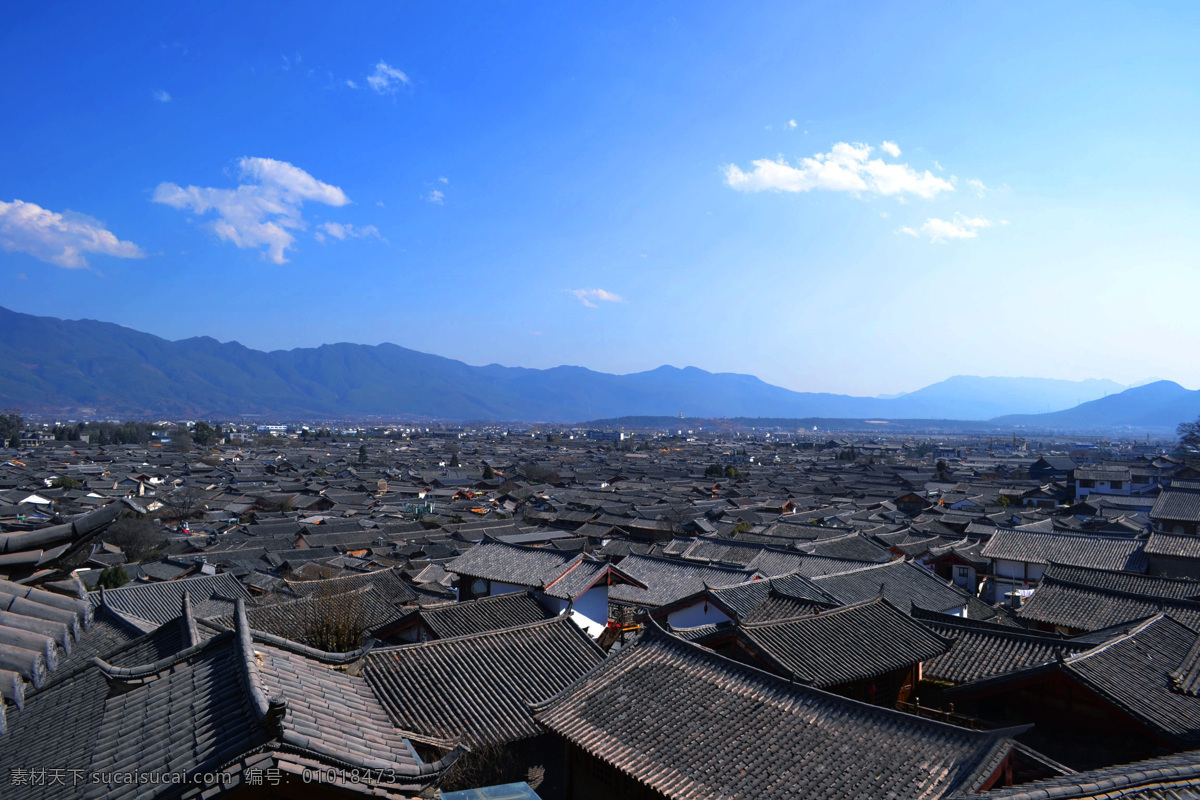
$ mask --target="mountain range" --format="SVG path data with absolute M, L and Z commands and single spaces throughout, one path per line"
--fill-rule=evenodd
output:
M 1005 427 L 1104 428 L 1126 425 L 1168 429 L 1200 412 L 1200 394 L 1164 380 L 1130 389 L 1112 381 L 956 376 L 910 393 L 887 398 L 790 391 L 748 375 L 663 366 L 646 372 L 616 375 L 573 366 L 533 369 L 495 365 L 478 366 L 393 345 L 335 344 L 266 352 L 206 337 L 172 341 L 111 323 L 32 316 L 0 308 L 0 405 L 39 414 L 157 418 L 229 418 L 256 414 L 277 418 L 347 418 L 364 417 L 563 422 L 626 416 L 754 417 L 990 420 Z

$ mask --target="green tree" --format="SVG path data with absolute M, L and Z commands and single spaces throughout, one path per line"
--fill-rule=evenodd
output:
M 449 463 L 449 467 L 454 468 L 461 467 L 458 454 L 456 451 L 451 453 L 451 455 Z
M 120 547 L 130 563 L 139 563 L 157 559 L 167 540 L 161 527 L 155 524 L 147 517 L 137 515 L 131 512 L 126 512 L 104 532 L 103 538 L 105 542 Z
M 705 469 L 705 477 L 719 478 L 724 476 L 724 468 L 718 463 L 714 463 Z
M 490 464 L 485 463 L 484 468 L 482 475 L 482 480 L 491 480 L 495 478 L 496 474 L 494 470 Z
M 206 447 L 216 443 L 219 439 L 219 433 L 217 429 L 205 422 L 201 421 L 196 423 L 193 427 L 191 435 L 195 442 Z
M 1194 422 L 1186 422 L 1179 424 L 1176 431 L 1181 445 L 1188 448 L 1195 448 L 1200 449 L 1200 417 Z
M 83 489 L 83 484 L 72 478 L 65 476 L 57 477 L 53 482 L 53 486 L 56 488 L 61 488 L 71 490 Z
M 115 589 L 129 582 L 130 579 L 123 566 L 119 565 L 113 565 L 102 570 L 99 580 L 99 585 L 107 589 Z
M 365 443 L 360 444 L 358 452 L 358 461 L 360 465 L 366 465 L 368 461 L 368 451 Z
M 15 447 L 19 446 L 19 441 L 20 435 L 24 429 L 25 425 L 23 418 L 17 412 L 6 412 L 0 415 L 0 446 L 5 445 Z
M 191 450 L 193 440 L 191 435 L 186 427 L 180 426 L 175 429 L 172 433 L 171 449 L 176 452 L 185 453 Z M 118 443 L 125 443 L 125 442 L 118 440 Z

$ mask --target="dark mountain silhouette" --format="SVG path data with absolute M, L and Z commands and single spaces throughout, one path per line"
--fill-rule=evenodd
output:
M 640 373 L 614 375 L 568 365 L 542 370 L 491 365 L 479 367 L 393 345 L 340 344 L 266 352 L 202 337 L 173 342 L 111 323 L 32 316 L 0 308 L 0 406 L 45 414 L 186 418 L 261 415 L 283 418 L 416 417 L 567 422 L 632 415 L 860 418 L 986 419 L 998 415 L 1064 409 L 1124 388 L 1112 382 L 958 376 L 892 399 L 790 391 L 747 375 L 666 366 Z

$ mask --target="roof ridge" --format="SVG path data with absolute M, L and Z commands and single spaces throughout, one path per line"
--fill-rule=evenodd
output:
M 393 646 L 373 648 L 370 655 L 424 648 L 428 648 L 445 643 L 454 643 L 466 640 L 484 639 L 541 627 L 550 627 L 557 624 L 568 623 L 595 646 L 595 641 L 572 620 L 569 614 L 560 614 L 553 617 L 504 628 L 477 632 L 427 641 Z
M 234 638 L 237 644 L 239 672 L 244 687 L 248 693 L 253 714 L 257 722 L 268 728 L 273 723 L 281 723 L 286 709 L 286 700 L 281 697 L 267 699 L 263 691 L 257 656 L 254 650 L 244 600 L 239 598 L 236 604 L 234 619 L 235 623 Z
M 144 678 L 157 674 L 206 650 L 215 643 L 223 643 L 229 637 L 219 635 L 207 640 L 187 647 L 173 654 L 149 663 L 127 667 L 120 667 L 112 664 L 97 656 L 89 659 L 86 666 L 95 666 L 109 678 L 121 680 L 134 680 Z M 81 669 L 72 674 L 78 674 Z
M 1141 536 L 1129 536 L 1088 532 L 1081 532 L 1058 530 L 1051 530 L 1047 531 L 996 525 L 997 532 L 1014 532 L 1019 533 L 1091 539 L 1100 539 L 1127 542 L 1134 542 L 1141 541 Z
M 904 613 L 889 602 L 881 594 L 867 599 L 810 614 L 798 614 L 793 616 L 759 621 L 739 623 L 742 628 L 750 628 L 765 627 L 770 625 L 808 619 L 821 618 L 828 618 L 845 612 L 859 610 L 870 605 L 885 604 L 895 609 L 900 613 Z
M 1082 652 L 1064 658 L 1064 663 L 1069 664 L 1080 662 L 1099 654 L 1118 644 L 1123 643 L 1163 620 L 1168 620 L 1190 631 L 1191 629 L 1161 611 L 1139 623 L 1127 631 Z
M 913 606 L 915 610 L 927 614 L 938 614 L 940 619 L 924 619 L 914 616 L 918 620 L 929 625 L 950 627 L 963 631 L 970 631 L 988 635 L 1011 636 L 1041 640 L 1059 645 L 1082 646 L 1086 643 L 1076 642 L 1059 634 L 1053 634 L 1046 632 L 1000 625 L 983 620 L 957 617 L 917 606 Z M 964 620 L 957 623 L 953 620 Z
M 1150 595 L 1119 589 L 1089 585 L 1050 576 L 1044 575 L 1040 585 L 1045 586 L 1047 581 L 1052 585 L 1057 585 L 1114 595 L 1124 598 L 1140 600 L 1161 606 L 1165 604 L 1175 605 L 1200 610 L 1200 600 L 1182 599 Z
M 1117 569 L 1074 565 L 1063 562 L 1047 561 L 1047 570 L 1056 567 L 1064 569 L 1082 570 L 1088 572 L 1097 572 L 1139 578 L 1143 578 L 1162 582 L 1196 586 L 1200 595 L 1200 580 L 1188 578 L 1159 575 L 1151 575 L 1147 573 L 1139 573 Z
M 185 590 L 182 596 L 180 621 L 182 630 L 183 638 L 189 647 L 197 644 L 200 640 L 195 618 L 194 617 L 192 611 L 189 592 Z
M 864 572 L 874 569 L 880 569 L 893 566 L 893 565 L 907 563 L 904 559 L 900 558 L 891 560 L 886 562 L 866 564 L 862 567 L 857 568 L 836 573 L 830 573 L 826 575 L 816 576 L 808 579 L 814 582 L 827 578 L 853 574 Z

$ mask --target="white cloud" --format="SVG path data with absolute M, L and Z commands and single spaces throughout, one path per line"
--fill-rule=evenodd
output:
M 359 226 L 334 222 L 326 222 L 317 226 L 318 230 L 314 234 L 314 238 L 323 243 L 327 235 L 339 240 L 345 240 L 349 238 L 363 238 L 372 237 L 382 239 L 378 230 L 374 225 Z
M 882 151 L 893 157 L 898 157 L 901 155 L 901 151 L 898 145 L 893 142 L 885 141 L 879 146 Z
M 934 165 L 936 169 L 940 172 L 944 171 L 944 167 L 936 160 L 933 161 Z
M 357 85 L 354 80 L 347 79 L 345 83 L 349 88 L 354 89 L 358 89 Z
M 286 263 L 285 251 L 294 244 L 293 230 L 302 230 L 307 226 L 300 212 L 304 202 L 311 201 L 339 207 L 351 202 L 342 189 L 318 180 L 303 170 L 289 163 L 272 159 L 244 157 L 237 162 L 243 183 L 232 189 L 189 186 L 185 188 L 173 183 L 163 182 L 156 189 L 151 200 L 182 210 L 189 210 L 199 214 L 215 212 L 218 218 L 212 226 L 219 237 L 243 249 L 265 247 L 267 258 L 277 264 Z
M 969 239 L 976 238 L 980 229 L 993 227 L 996 223 L 985 218 L 979 217 L 967 217 L 961 214 L 956 214 L 952 220 L 944 220 L 930 217 L 920 228 L 902 227 L 899 232 L 920 238 L 924 237 L 933 242 L 945 243 L 953 239 Z M 999 224 L 1007 224 L 1003 221 Z
M 144 252 L 135 243 L 120 240 L 96 219 L 70 211 L 56 213 L 32 203 L 15 199 L 10 203 L 0 201 L 0 247 L 7 251 L 25 253 L 45 262 L 68 268 L 87 268 L 85 254 L 92 253 L 127 258 L 144 258 Z
M 425 198 L 428 202 L 440 205 L 444 205 L 444 193 L 439 190 L 435 189 L 430 191 L 428 195 Z
M 787 126 L 790 129 L 795 129 L 797 126 L 797 122 L 793 119 L 792 119 L 788 121 Z
M 975 192 L 978 197 L 984 197 L 986 193 L 991 190 L 980 180 L 976 179 L 971 179 L 967 181 L 967 185 Z
M 157 90 L 152 93 L 153 99 L 161 103 L 169 103 L 172 99 L 170 94 L 164 90 Z
M 395 93 L 401 84 L 406 85 L 410 83 L 409 77 L 403 72 L 380 60 L 375 67 L 375 71 L 366 78 L 367 82 L 374 91 L 381 94 L 388 94 Z
M 953 191 L 952 183 L 934 175 L 930 171 L 918 172 L 906 164 L 888 163 L 879 158 L 871 159 L 872 148 L 867 145 L 841 142 L 834 145 L 829 152 L 802 159 L 795 168 L 781 158 L 777 160 L 764 159 L 753 161 L 754 169 L 748 173 L 732 163 L 724 168 L 726 184 L 737 190 L 750 192 L 767 191 L 807 192 L 815 189 L 856 193 L 901 196 L 910 194 L 929 199 L 944 191 Z
M 444 184 L 448 184 L 449 183 L 449 179 L 448 178 L 443 176 L 438 178 L 438 181 Z
M 593 300 L 608 302 L 621 303 L 625 302 L 624 298 L 617 294 L 601 289 L 575 289 L 566 291 L 574 296 L 582 302 L 585 307 L 596 308 L 600 307 Z

